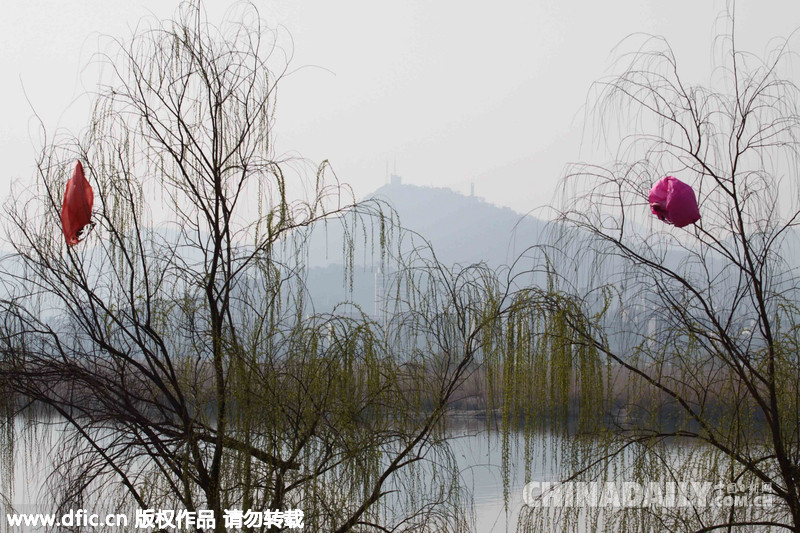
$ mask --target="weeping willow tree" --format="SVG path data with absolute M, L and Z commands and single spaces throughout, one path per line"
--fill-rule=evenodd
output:
M 51 418 L 30 417 L 30 424 L 50 423 L 63 430 L 52 452 L 57 469 L 51 495 L 61 511 L 94 505 L 109 510 L 156 509 L 213 510 L 220 526 L 224 510 L 302 509 L 311 530 L 343 531 L 382 520 L 376 512 L 397 472 L 436 455 L 435 423 L 419 424 L 420 407 L 404 390 L 401 365 L 370 318 L 360 313 L 316 314 L 304 286 L 304 248 L 309 228 L 332 220 L 349 229 L 344 254 L 352 254 L 354 235 L 380 220 L 378 247 L 386 242 L 388 222 L 377 204 L 355 204 L 347 190 L 330 181 L 323 163 L 313 180 L 298 183 L 274 155 L 272 136 L 277 83 L 284 72 L 271 70 L 279 45 L 251 5 L 244 7 L 238 20 L 216 27 L 207 23 L 199 4 L 184 4 L 175 21 L 152 24 L 128 42 L 115 42 L 100 59 L 112 71 L 111 82 L 99 88 L 91 123 L 80 139 L 58 138 L 46 144 L 39 161 L 37 190 L 13 199 L 8 220 L 9 240 L 16 253 L 4 263 L 8 295 L 3 302 L 3 384 L 21 400 L 11 403 L 23 413 L 35 404 Z M 95 191 L 94 231 L 82 244 L 68 248 L 60 235 L 59 210 L 65 178 L 75 160 L 83 161 Z M 448 478 L 416 509 L 399 500 L 386 520 L 418 526 L 440 520 L 458 530 L 463 518 Z
M 16 194 L 7 205 L 6 233 L 14 253 L 3 259 L 0 340 L 0 400 L 3 408 L 3 494 L 10 496 L 13 451 L 40 445 L 35 428 L 51 428 L 52 444 L 44 454 L 55 467 L 47 497 L 56 506 L 32 512 L 60 512 L 81 508 L 132 514 L 135 509 L 213 510 L 220 528 L 225 510 L 302 510 L 307 531 L 410 530 L 465 531 L 471 522 L 445 425 L 447 411 L 477 369 L 485 369 L 492 400 L 506 429 L 519 419 L 564 420 L 566 403 L 579 398 L 581 428 L 593 426 L 601 402 L 592 381 L 599 361 L 595 347 L 579 340 L 565 325 L 570 300 L 548 289 L 530 289 L 481 265 L 455 270 L 444 268 L 429 249 L 401 237 L 394 214 L 376 202 L 357 203 L 323 163 L 311 180 L 274 154 L 272 135 L 277 84 L 285 71 L 270 68 L 281 48 L 252 5 L 220 26 L 210 25 L 198 4 L 184 4 L 175 20 L 144 27 L 128 42 L 114 41 L 100 58 L 112 79 L 97 89 L 92 120 L 81 137 L 62 135 L 46 141 L 39 160 L 36 187 Z M 331 313 L 316 313 L 305 283 L 310 230 L 328 223 L 343 227 L 343 261 L 352 271 L 357 243 L 374 245 L 376 262 L 391 276 L 380 320 L 345 302 Z M 82 161 L 95 192 L 94 228 L 83 243 L 67 247 L 60 230 L 61 194 L 75 159 Z M 532 391 L 553 382 L 553 393 L 541 399 Z
M 789 42 L 781 42 L 764 60 L 737 49 L 732 14 L 720 19 L 727 25 L 715 41 L 717 63 L 708 85 L 692 85 L 682 78 L 674 54 L 663 38 L 647 37 L 619 58 L 618 73 L 595 84 L 593 111 L 601 141 L 612 148 L 612 163 L 573 165 L 566 180 L 566 198 L 553 255 L 563 284 L 582 299 L 583 316 L 596 316 L 589 328 L 567 318 L 581 338 L 606 360 L 609 386 L 603 392 L 612 407 L 608 424 L 598 433 L 597 446 L 583 449 L 584 465 L 565 474 L 564 479 L 650 482 L 710 481 L 713 491 L 679 506 L 656 502 L 627 509 L 609 508 L 528 509 L 522 528 L 533 531 L 543 527 L 567 530 L 602 529 L 610 531 L 800 531 L 800 360 L 798 356 L 798 245 L 800 146 L 800 91 L 788 76 L 795 61 Z M 695 224 L 681 229 L 664 224 L 649 213 L 648 193 L 655 181 L 671 174 L 695 188 L 702 218 Z

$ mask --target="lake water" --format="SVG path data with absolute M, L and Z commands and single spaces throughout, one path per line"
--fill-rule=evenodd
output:
M 560 440 L 550 435 L 541 434 L 534 438 L 530 462 L 524 459 L 524 440 L 515 433 L 508 435 L 510 466 L 507 472 L 508 480 L 503 480 L 503 436 L 499 431 L 487 432 L 483 421 L 472 420 L 461 422 L 450 430 L 449 437 L 452 454 L 458 469 L 461 487 L 471 496 L 474 531 L 481 533 L 515 532 L 520 512 L 524 510 L 523 489 L 527 480 L 552 481 L 563 478 L 559 470 Z M 15 467 L 13 505 L 19 513 L 53 513 L 51 498 L 47 498 L 45 481 L 57 459 L 48 453 L 59 431 L 56 425 L 42 426 L 37 434 L 31 435 L 27 444 L 19 446 L 15 454 Z M 681 463 L 697 448 L 672 443 L 658 460 L 676 464 Z M 627 459 L 620 455 L 613 461 L 613 468 L 623 482 L 625 477 Z M 0 533 L 7 532 L 2 503 L 0 499 Z M 694 479 L 707 480 L 702 471 Z M 423 472 L 420 478 L 433 478 Z M 5 474 L 0 470 L 0 483 Z M 107 509 L 92 509 L 93 513 Z M 506 488 L 508 499 L 503 496 Z M 717 511 L 728 512 L 723 508 Z
M 507 507 L 504 498 L 504 483 L 502 469 L 502 440 L 498 431 L 490 433 L 473 431 L 453 438 L 452 443 L 465 488 L 471 492 L 474 504 L 475 530 L 482 533 L 498 533 L 515 530 L 518 516 L 523 505 L 524 467 L 511 467 L 509 474 L 509 498 Z M 519 456 L 519 442 L 512 438 L 512 454 Z M 540 465 L 536 472 L 544 476 L 544 470 Z
M 452 431 L 451 446 L 458 466 L 463 487 L 472 497 L 476 531 L 483 533 L 498 533 L 515 530 L 518 515 L 523 505 L 522 492 L 525 482 L 524 466 L 512 466 L 509 471 L 508 504 L 504 501 L 504 484 L 502 472 L 502 439 L 499 432 L 487 433 L 480 420 L 467 424 L 462 424 Z M 53 438 L 57 436 L 58 430 L 54 425 L 33 435 L 34 445 L 19 445 L 15 455 L 15 468 L 13 502 L 15 509 L 20 512 L 52 512 L 45 488 L 47 476 L 53 469 L 54 458 L 48 454 Z M 552 469 L 537 459 L 532 466 L 533 476 L 552 478 Z M 522 445 L 512 434 L 510 451 L 520 465 Z M 4 527 L 0 527 L 0 532 L 5 532 Z

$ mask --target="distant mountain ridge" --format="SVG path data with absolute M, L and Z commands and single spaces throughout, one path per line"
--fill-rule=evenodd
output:
M 420 234 L 431 242 L 439 260 L 448 265 L 455 263 L 468 264 L 483 262 L 495 267 L 512 262 L 521 251 L 539 242 L 545 223 L 531 216 L 522 215 L 507 207 L 498 207 L 475 196 L 466 196 L 447 188 L 439 188 L 393 183 L 378 188 L 370 197 L 385 200 L 397 210 L 402 225 Z
M 498 207 L 475 196 L 467 196 L 449 189 L 403 184 L 397 179 L 392 183 L 383 185 L 365 198 L 384 201 L 396 210 L 402 226 L 419 234 L 430 242 L 440 262 L 448 266 L 458 263 L 462 265 L 483 262 L 495 267 L 511 262 L 528 247 L 541 242 L 546 223 L 531 216 L 522 215 L 507 207 Z M 311 267 L 321 267 L 343 262 L 340 255 L 341 232 L 331 226 L 326 236 L 329 242 L 320 242 L 321 236 L 315 235 L 311 242 L 309 261 Z
M 396 178 L 365 197 L 364 200 L 375 199 L 385 202 L 395 210 L 403 228 L 417 233 L 429 241 L 439 262 L 448 267 L 458 264 L 463 266 L 482 262 L 493 268 L 513 262 L 519 254 L 529 247 L 544 242 L 546 223 L 534 217 L 522 215 L 509 208 L 495 206 L 478 197 L 464 195 L 449 189 L 403 184 Z M 378 252 L 365 249 L 363 238 L 354 238 L 355 254 L 352 293 L 344 273 L 342 248 L 343 234 L 339 224 L 330 224 L 323 232 L 317 227 L 310 238 L 308 250 L 309 266 L 307 285 L 317 311 L 330 311 L 337 302 L 351 301 L 369 313 L 376 312 L 376 272 L 379 268 Z

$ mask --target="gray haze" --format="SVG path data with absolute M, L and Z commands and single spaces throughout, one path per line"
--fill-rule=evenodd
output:
M 714 24 L 725 2 L 611 0 L 606 2 L 505 0 L 491 4 L 455 1 L 379 3 L 363 0 L 290 2 L 290 0 L 254 1 L 270 24 L 281 26 L 280 39 L 294 71 L 281 86 L 276 134 L 279 152 L 303 156 L 313 165 L 327 157 L 341 180 L 352 184 L 358 197 L 369 194 L 387 181 L 387 166 L 403 176 L 406 183 L 450 188 L 468 194 L 471 182 L 487 201 L 526 213 L 551 201 L 564 164 L 590 152 L 590 143 L 581 150 L 582 107 L 590 84 L 606 72 L 614 45 L 633 31 L 666 35 L 691 82 L 708 79 Z M 0 135 L 0 195 L 5 197 L 13 178 L 29 184 L 39 132 L 24 93 L 52 133 L 56 126 L 77 131 L 87 122 L 88 100 L 78 96 L 91 89 L 98 76 L 95 67 L 83 68 L 97 49 L 98 34 L 126 36 L 148 12 L 164 18 L 173 14 L 177 1 L 105 1 L 47 0 L 34 2 L 6 2 L 0 22 L 0 67 L 4 75 L 0 90 Z M 800 24 L 800 3 L 788 0 L 741 0 L 737 2 L 739 46 L 760 53 L 771 36 L 785 35 Z M 206 2 L 210 18 L 217 21 L 231 2 Z

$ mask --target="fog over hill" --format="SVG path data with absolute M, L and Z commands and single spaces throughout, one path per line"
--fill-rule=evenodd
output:
M 403 228 L 413 231 L 429 241 L 439 261 L 447 266 L 466 265 L 483 262 L 492 267 L 498 267 L 513 261 L 526 248 L 544 241 L 545 222 L 530 216 L 525 216 L 505 207 L 495 206 L 474 195 L 466 196 L 447 188 L 437 188 L 403 184 L 395 175 L 391 183 L 383 185 L 364 199 L 377 199 L 390 205 L 396 212 Z M 328 311 L 338 302 L 349 300 L 359 305 L 364 312 L 371 313 L 375 310 L 376 271 L 380 268 L 377 252 L 364 245 L 363 237 L 354 239 L 356 248 L 354 264 L 355 268 L 352 295 L 344 275 L 342 247 L 342 230 L 337 224 L 329 224 L 324 231 L 316 230 L 310 239 L 308 286 L 316 311 Z
M 476 196 L 466 196 L 446 188 L 435 188 L 401 184 L 398 178 L 392 183 L 383 186 L 369 196 L 387 201 L 398 211 L 402 225 L 422 235 L 430 241 L 440 260 L 447 265 L 455 263 L 466 264 L 484 262 L 494 267 L 511 262 L 525 249 L 539 242 L 545 223 L 531 216 L 525 216 L 505 207 L 498 207 Z
M 403 184 L 399 178 L 393 177 L 392 183 L 384 185 L 366 197 L 384 201 L 395 209 L 403 227 L 419 234 L 430 242 L 440 262 L 448 266 L 458 263 L 462 265 L 483 262 L 495 267 L 511 262 L 525 249 L 542 241 L 545 223 L 531 216 L 525 216 L 506 207 L 498 207 L 476 196 L 466 196 L 447 188 L 437 188 Z M 309 261 L 311 268 L 320 267 L 343 262 L 341 255 L 341 230 L 330 224 L 326 236 L 319 232 L 312 237 Z M 356 256 L 367 260 L 362 249 Z

